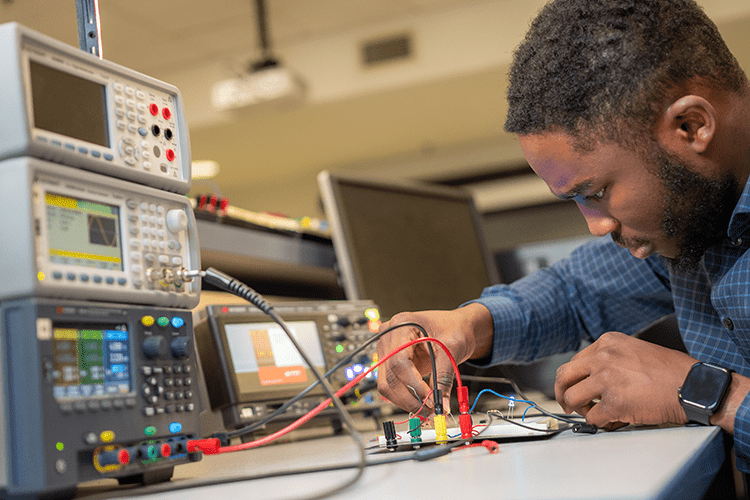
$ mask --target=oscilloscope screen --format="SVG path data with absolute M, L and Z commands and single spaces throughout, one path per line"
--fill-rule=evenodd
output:
M 273 399 L 289 393 L 295 394 L 315 381 L 314 375 L 281 328 L 274 323 L 226 323 L 224 329 L 238 389 L 243 396 L 256 400 Z M 325 372 L 325 360 L 316 323 L 312 321 L 290 321 L 288 324 L 297 341 L 305 351 L 316 368 Z M 321 393 L 323 389 L 318 389 L 313 394 Z
M 120 230 L 120 211 L 118 207 L 51 193 L 46 193 L 47 222 L 49 245 L 49 254 L 51 262 L 107 270 L 123 270 L 122 253 Z

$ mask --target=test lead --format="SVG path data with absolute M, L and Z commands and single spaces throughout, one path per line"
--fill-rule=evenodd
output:
M 390 451 L 394 451 L 398 448 L 397 434 L 396 434 L 394 421 L 390 420 L 391 421 L 384 421 L 382 425 L 387 449 Z
M 421 419 L 418 417 L 411 417 L 408 422 L 409 424 L 409 433 L 411 440 L 411 444 L 415 447 L 422 443 L 421 434 Z
M 472 432 L 473 422 L 469 410 L 469 404 L 468 387 L 464 386 L 459 386 L 457 389 L 457 393 L 459 405 L 459 424 L 461 432 L 461 439 L 470 439 L 472 436 Z
M 448 442 L 447 427 L 446 422 L 445 415 L 435 415 L 434 419 L 434 423 L 436 436 L 436 444 L 445 444 Z

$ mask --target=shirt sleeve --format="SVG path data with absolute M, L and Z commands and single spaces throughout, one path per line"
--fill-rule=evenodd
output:
M 750 394 L 748 394 L 741 405 L 737 410 L 734 423 L 734 444 L 736 464 L 737 469 L 746 474 L 750 473 Z
M 574 251 L 570 257 L 508 285 L 497 285 L 486 288 L 479 299 L 471 301 L 483 304 L 491 312 L 494 324 L 494 340 L 492 357 L 473 364 L 487 365 L 511 361 L 529 361 L 552 354 L 577 350 L 584 339 L 593 340 L 608 331 L 618 331 L 633 334 L 674 311 L 667 266 L 658 254 L 643 260 L 632 257 L 629 251 L 618 246 L 608 236 L 588 242 Z

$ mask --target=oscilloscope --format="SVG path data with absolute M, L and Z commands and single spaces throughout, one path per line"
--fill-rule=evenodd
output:
M 199 315 L 194 331 L 212 410 L 221 414 L 225 428 L 230 429 L 256 422 L 271 414 L 285 402 L 310 385 L 315 380 L 279 326 L 272 323 L 264 313 L 250 305 L 208 305 Z M 302 345 L 316 368 L 323 372 L 337 365 L 377 332 L 380 325 L 380 311 L 373 301 L 366 300 L 354 301 L 327 301 L 281 302 L 274 305 L 275 312 L 286 321 L 298 341 Z M 377 359 L 376 344 L 372 343 L 328 378 L 333 388 L 339 389 L 370 366 Z M 326 398 L 322 389 L 319 385 L 279 416 L 278 421 L 293 419 L 313 408 Z M 365 380 L 371 384 L 369 390 L 362 387 L 361 398 L 350 410 L 377 412 L 388 404 L 376 394 L 373 375 Z M 332 409 L 321 414 L 330 416 L 335 413 Z
M 181 95 L 177 88 L 97 57 L 14 23 L 0 24 L 0 93 L 3 97 L 3 105 L 0 109 L 0 159 L 21 156 L 33 156 L 94 171 L 162 189 L 185 194 L 190 188 L 191 160 L 187 125 L 185 120 Z
M 25 296 L 59 297 L 189 308 L 195 307 L 199 302 L 200 280 L 189 282 L 180 279 L 180 270 L 200 268 L 196 225 L 190 202 L 187 197 L 32 158 L 22 157 L 0 162 L 0 185 L 15 196 L 0 201 L 4 215 L 0 223 L 0 232 L 8 243 L 0 246 L 0 284 L 0 300 Z

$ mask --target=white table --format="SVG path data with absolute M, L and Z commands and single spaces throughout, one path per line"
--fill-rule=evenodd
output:
M 600 432 L 593 435 L 577 434 L 567 431 L 551 438 L 533 441 L 501 443 L 499 453 L 491 454 L 484 448 L 458 450 L 440 458 L 423 462 L 410 461 L 369 467 L 354 485 L 328 498 L 346 500 L 495 498 L 504 500 L 559 499 L 701 499 L 725 458 L 723 436 L 718 427 L 630 428 L 611 432 Z M 355 470 L 327 471 L 237 482 L 238 478 L 326 465 L 336 465 L 354 462 L 357 456 L 353 442 L 346 436 L 333 436 L 270 446 L 236 453 L 205 456 L 202 461 L 177 467 L 172 482 L 127 490 L 102 482 L 82 485 L 78 497 L 108 497 L 113 494 L 130 498 L 169 500 L 256 498 L 265 500 L 305 498 L 328 491 L 354 477 Z M 367 456 L 372 460 L 394 455 L 383 453 Z M 218 480 L 225 482 L 204 487 L 200 483 Z

